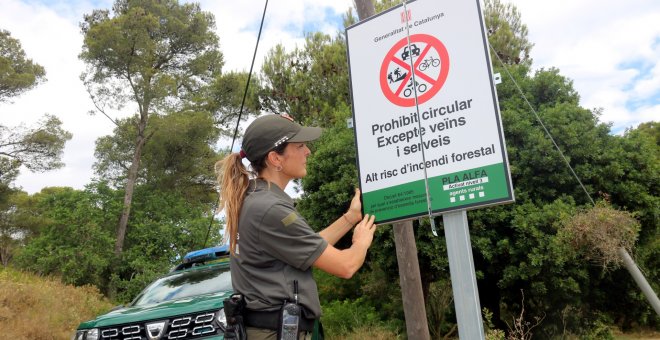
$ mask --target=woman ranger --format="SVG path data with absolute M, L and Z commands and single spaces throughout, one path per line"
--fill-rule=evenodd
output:
M 226 232 L 229 237 L 231 256 L 230 264 L 234 291 L 243 296 L 245 303 L 243 318 L 249 340 L 258 339 L 275 339 L 282 334 L 282 322 L 283 306 L 286 302 L 296 302 L 300 307 L 300 318 L 297 326 L 298 338 L 310 338 L 314 327 L 321 315 L 321 310 L 317 287 L 312 275 L 312 266 L 341 278 L 350 278 L 363 264 L 375 231 L 374 216 L 361 216 L 360 191 L 356 190 L 348 211 L 319 233 L 315 232 L 295 209 L 293 200 L 283 191 L 290 181 L 306 176 L 306 163 L 310 150 L 305 143 L 319 138 L 323 130 L 313 127 L 303 127 L 284 115 L 268 115 L 258 118 L 249 125 L 244 135 L 241 152 L 231 154 L 215 165 L 221 190 L 220 206 L 226 211 Z M 353 227 L 352 247 L 342 250 L 332 246 Z M 252 172 L 248 171 L 242 163 L 244 156 L 249 160 Z

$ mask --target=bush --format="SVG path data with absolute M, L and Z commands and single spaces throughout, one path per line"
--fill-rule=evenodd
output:
M 440 339 L 447 335 L 453 334 L 456 330 L 457 325 L 454 313 L 453 294 L 450 280 L 442 280 L 430 283 L 428 295 L 426 302 L 426 307 L 430 336 L 434 339 Z
M 323 306 L 323 315 L 321 319 L 325 333 L 334 336 L 344 336 L 360 328 L 376 327 L 383 326 L 374 307 L 365 303 L 363 297 L 356 300 L 333 301 L 328 304 Z
M 592 320 L 588 322 L 584 330 L 580 336 L 581 340 L 614 340 L 614 336 L 612 330 L 612 321 L 608 317 L 603 314 L 598 313 Z

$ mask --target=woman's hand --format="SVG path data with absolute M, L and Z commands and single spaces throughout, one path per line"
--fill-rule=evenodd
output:
M 365 260 L 367 252 L 373 240 L 374 233 L 376 229 L 376 225 L 374 224 L 375 216 L 366 214 L 353 230 L 352 243 L 352 247 L 345 249 L 338 249 L 329 244 L 314 263 L 314 266 L 330 274 L 341 278 L 350 279 L 360 268 L 363 264 Z
M 361 195 L 360 189 L 356 188 L 354 196 L 352 200 L 348 211 L 346 214 L 347 219 L 354 225 L 362 220 L 362 206 L 360 198 L 360 193 Z
M 359 224 L 354 228 L 353 232 L 353 236 L 352 240 L 353 244 L 360 244 L 368 248 L 371 244 L 377 225 L 374 225 L 375 215 L 366 214 Z

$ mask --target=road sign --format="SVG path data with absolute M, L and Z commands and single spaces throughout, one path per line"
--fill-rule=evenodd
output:
M 417 1 L 407 3 L 406 12 L 401 5 L 347 28 L 346 33 L 360 182 L 365 213 L 375 214 L 379 223 L 404 220 L 426 215 L 428 210 L 425 175 L 427 180 L 433 214 L 514 201 L 499 112 L 482 19 L 477 1 Z

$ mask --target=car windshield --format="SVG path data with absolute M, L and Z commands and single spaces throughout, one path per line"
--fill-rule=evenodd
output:
M 228 267 L 216 266 L 212 266 L 207 268 L 180 272 L 160 278 L 145 289 L 134 300 L 131 305 L 138 306 L 151 304 L 194 296 L 222 291 L 231 291 L 232 289 L 230 272 Z

